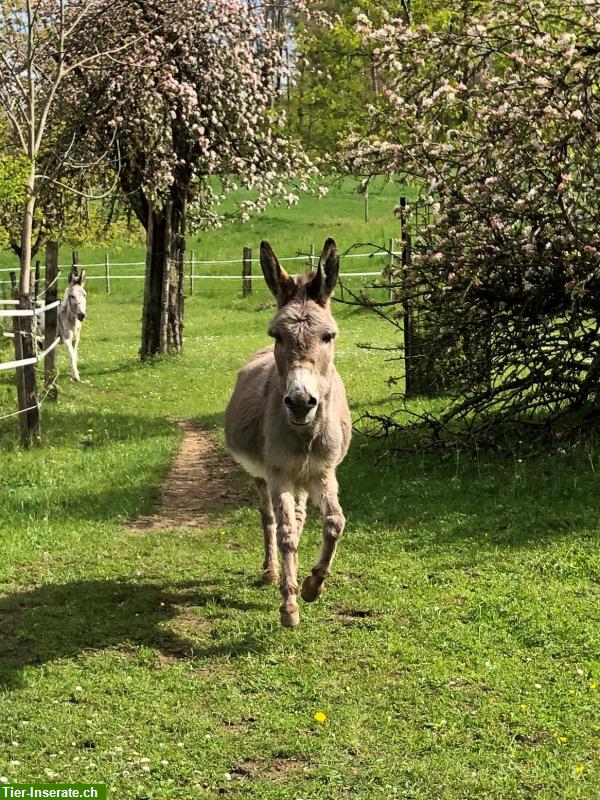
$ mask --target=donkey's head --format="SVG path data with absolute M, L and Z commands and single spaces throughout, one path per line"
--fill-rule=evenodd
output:
M 261 265 L 267 285 L 277 300 L 278 310 L 269 327 L 269 335 L 275 339 L 274 355 L 281 383 L 283 404 L 290 424 L 298 426 L 307 426 L 313 423 L 319 412 L 320 405 L 329 392 L 333 371 L 333 340 L 339 331 L 330 311 L 330 298 L 336 284 L 339 270 L 339 257 L 334 240 L 329 238 L 325 243 L 316 271 L 293 278 L 281 267 L 268 242 L 261 242 Z
M 65 296 L 70 314 L 75 317 L 80 321 L 84 321 L 86 314 L 86 291 L 84 287 L 85 283 L 85 270 L 80 273 L 74 268 L 69 274 L 68 285 Z

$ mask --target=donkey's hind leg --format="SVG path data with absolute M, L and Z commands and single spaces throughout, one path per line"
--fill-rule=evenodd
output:
M 275 583 L 278 579 L 279 571 L 277 551 L 276 532 L 276 526 L 270 494 L 265 480 L 261 478 L 256 478 L 255 481 L 259 496 L 259 508 L 260 512 L 264 538 L 265 557 L 263 565 L 262 581 L 266 584 L 270 584 Z
M 306 602 L 311 602 L 317 599 L 322 590 L 324 582 L 328 575 L 336 551 L 337 543 L 343 532 L 345 525 L 345 519 L 338 498 L 338 485 L 334 470 L 317 480 L 311 490 L 311 495 L 315 503 L 320 507 L 324 517 L 323 526 L 323 539 L 321 551 L 318 561 L 312 570 L 312 574 L 305 579 L 302 585 L 301 596 Z

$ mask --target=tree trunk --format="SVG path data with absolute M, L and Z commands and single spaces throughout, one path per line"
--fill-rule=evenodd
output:
M 172 206 L 171 243 L 170 268 L 171 279 L 169 283 L 168 347 L 171 352 L 180 353 L 183 349 L 184 307 L 185 255 L 185 237 L 187 208 L 185 193 L 181 193 Z
M 31 364 L 16 369 L 21 440 L 22 446 L 26 448 L 40 441 L 40 422 L 36 382 L 35 365 Z M 27 186 L 28 195 L 23 210 L 21 237 L 20 272 L 18 309 L 29 310 L 33 308 L 31 300 L 31 262 L 33 219 L 36 198 L 34 194 L 35 180 L 35 164 L 31 165 Z M 35 356 L 34 330 L 32 316 L 19 318 L 18 332 L 15 336 L 15 359 L 28 358 Z
M 148 214 L 146 248 L 146 271 L 140 355 L 145 358 L 158 354 L 176 354 L 182 352 L 183 332 L 185 260 L 186 192 L 175 187 L 171 199 L 159 210 L 150 203 Z

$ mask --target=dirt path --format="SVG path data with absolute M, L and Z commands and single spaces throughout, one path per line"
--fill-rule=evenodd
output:
M 249 492 L 234 479 L 233 473 L 237 472 L 238 467 L 219 443 L 215 433 L 202 428 L 196 423 L 186 420 L 176 420 L 183 433 L 183 439 L 180 451 L 174 461 L 166 481 L 162 488 L 155 514 L 137 519 L 128 525 L 133 532 L 143 532 L 181 527 L 192 528 L 203 527 L 221 511 L 249 501 Z

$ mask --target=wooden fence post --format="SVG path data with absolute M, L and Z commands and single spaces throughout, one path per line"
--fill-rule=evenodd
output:
M 252 249 L 247 247 L 243 247 L 242 272 L 242 296 L 245 297 L 249 296 L 252 292 L 252 282 L 251 278 L 252 270 Z
M 110 268 L 109 255 L 110 254 L 106 253 L 104 259 L 105 283 L 106 294 L 111 294 L 110 277 Z
M 394 256 L 394 239 L 390 237 L 388 245 L 389 254 L 388 265 L 388 275 L 389 293 L 389 297 L 390 301 L 394 299 L 393 282 Z
M 314 270 L 315 262 L 315 249 L 314 244 L 311 244 L 310 247 L 309 262 L 310 270 L 312 271 Z
M 32 291 L 34 302 L 38 299 L 39 292 L 40 274 L 40 261 L 36 260 L 35 264 L 35 268 L 33 282 L 33 291 Z
M 23 341 L 20 317 L 13 317 L 13 328 L 15 360 L 21 360 L 23 357 Z M 16 384 L 19 410 L 27 407 L 26 402 L 26 392 L 23 368 L 16 368 Z M 21 442 L 24 443 L 28 441 L 29 437 L 29 426 L 26 412 L 19 413 L 19 423 Z M 16 272 L 12 271 L 9 274 L 11 285 L 12 298 L 18 300 L 19 296 L 17 281 L 16 276 Z
M 78 251 L 74 250 L 72 252 L 72 271 L 76 276 L 79 272 L 79 258 Z
M 51 304 L 57 300 L 58 292 L 57 280 L 58 272 L 58 242 L 48 241 L 46 245 L 45 258 L 45 304 Z M 58 387 L 56 383 L 57 371 L 56 366 L 57 348 L 55 348 L 45 356 L 44 372 L 45 370 L 44 381 L 47 397 L 54 400 L 58 399 Z M 56 307 L 45 312 L 45 350 L 53 343 L 57 335 L 58 308 Z
M 195 273 L 195 251 L 191 251 L 190 260 L 190 295 L 193 295 L 194 291 Z
M 414 382 L 413 339 L 413 322 L 411 304 L 407 297 L 407 293 L 409 289 L 410 245 L 408 230 L 406 203 L 406 197 L 402 196 L 400 202 L 401 240 L 402 254 L 401 261 L 402 265 L 403 303 L 403 326 L 404 348 L 405 378 L 405 398 L 413 397 L 415 388 Z

